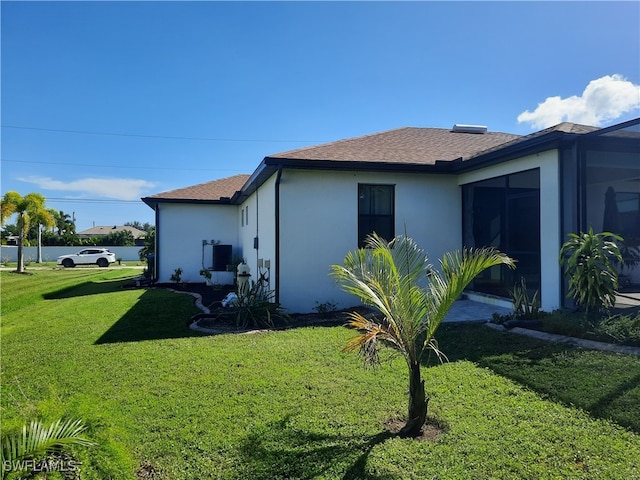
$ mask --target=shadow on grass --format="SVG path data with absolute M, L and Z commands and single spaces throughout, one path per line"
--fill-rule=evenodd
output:
M 82 296 L 95 295 L 115 292 L 121 290 L 126 284 L 131 283 L 131 278 L 126 279 L 119 279 L 96 282 L 89 281 L 63 288 L 56 291 L 47 293 L 43 295 L 43 298 L 47 300 L 53 300 L 70 298 Z
M 291 415 L 279 421 L 260 427 L 245 437 L 240 447 L 242 465 L 241 472 L 243 478 L 263 479 L 282 478 L 310 479 L 321 477 L 340 478 L 344 480 L 392 480 L 393 476 L 373 474 L 367 471 L 367 460 L 373 448 L 394 436 L 390 431 L 383 431 L 375 435 L 363 436 L 348 436 L 329 434 L 319 434 L 305 431 L 290 424 Z
M 481 325 L 443 325 L 437 335 L 440 347 L 451 361 L 468 360 L 517 382 L 555 401 L 581 408 L 589 412 L 592 416 L 611 420 L 640 434 L 640 358 L 629 356 L 581 349 L 559 344 L 545 342 L 516 334 L 497 332 Z
M 162 290 L 151 289 L 145 290 L 134 306 L 105 332 L 94 344 L 100 344 L 130 342 L 175 338 L 182 338 L 198 336 L 203 336 L 189 329 L 187 322 L 194 313 L 193 298 L 189 296 L 180 295 Z

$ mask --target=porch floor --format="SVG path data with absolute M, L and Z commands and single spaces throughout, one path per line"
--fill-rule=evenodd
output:
M 455 322 L 486 322 L 492 319 L 494 313 L 505 315 L 511 313 L 511 309 L 467 299 L 463 299 L 455 302 L 443 321 L 448 323 Z
M 632 292 L 627 292 L 619 293 L 616 296 L 615 313 L 626 314 L 636 313 L 636 312 L 640 311 L 640 292 L 636 291 Z
M 456 301 L 445 318 L 444 322 L 486 322 L 492 319 L 494 313 L 501 315 L 512 313 L 511 309 L 467 299 Z M 616 295 L 616 303 L 612 313 L 627 315 L 640 312 L 640 292 L 627 292 Z

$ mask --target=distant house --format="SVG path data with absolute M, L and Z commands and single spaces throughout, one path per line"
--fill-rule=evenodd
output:
M 526 136 L 486 131 L 486 127 L 458 125 L 451 129 L 403 128 L 266 156 L 251 175 L 239 175 L 142 198 L 156 213 L 156 277 L 166 283 L 176 268 L 183 268 L 182 279 L 193 282 L 201 281 L 200 268 L 212 269 L 221 284 L 233 278 L 225 270 L 235 256 L 246 259 L 254 280 L 261 279 L 275 290 L 278 301 L 292 312 L 310 312 L 317 303 L 331 302 L 342 308 L 355 304 L 355 299 L 341 292 L 328 275 L 330 265 L 341 262 L 346 252 L 361 246 L 366 235 L 374 231 L 387 238 L 406 232 L 429 253 L 433 263 L 448 250 L 470 247 L 495 246 L 518 260 L 516 271 L 495 267 L 477 278 L 470 287 L 476 298 L 495 302 L 508 297 L 507 291 L 523 276 L 532 290 L 539 290 L 543 308 L 550 311 L 563 305 L 566 291 L 558 261 L 559 249 L 569 233 L 614 224 L 632 246 L 640 244 L 640 119 L 602 129 L 567 122 Z M 605 218 L 605 192 L 615 202 L 616 221 Z
M 146 237 L 146 232 L 130 226 L 95 226 L 89 229 L 77 232 L 77 236 L 81 239 L 85 239 L 105 236 L 110 234 L 124 231 L 128 231 L 132 233 L 136 245 L 140 246 L 144 245 L 144 240 Z

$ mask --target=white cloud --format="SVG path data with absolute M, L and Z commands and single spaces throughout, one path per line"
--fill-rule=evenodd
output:
M 601 126 L 605 123 L 618 118 L 624 114 L 640 108 L 640 85 L 635 85 L 619 74 L 605 76 L 589 82 L 581 96 L 572 96 L 564 99 L 558 96 L 549 97 L 545 100 L 532 112 L 526 110 L 517 117 L 518 123 L 528 123 L 534 128 L 541 129 L 549 127 L 565 121 L 596 126 Z
M 144 180 L 123 178 L 85 178 L 67 182 L 46 177 L 30 176 L 21 178 L 18 180 L 25 182 L 34 184 L 44 190 L 49 190 L 69 192 L 73 192 L 90 197 L 98 197 L 121 200 L 139 200 L 144 194 L 146 190 L 155 186 L 155 184 Z

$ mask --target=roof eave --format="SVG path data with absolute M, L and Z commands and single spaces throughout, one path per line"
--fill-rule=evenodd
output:
M 424 172 L 427 171 L 433 173 L 452 173 L 452 168 L 453 160 L 439 160 L 432 164 L 408 163 L 369 161 L 341 160 L 315 160 L 291 158 L 265 157 L 264 162 L 268 166 L 298 169 L 323 170 L 364 171 L 373 171 L 386 172 L 390 171 L 406 173 Z
M 500 148 L 501 147 L 486 153 L 482 153 L 467 159 L 457 159 L 452 166 L 453 170 L 457 173 L 463 173 L 474 170 L 501 163 L 525 156 L 560 147 L 564 144 L 575 140 L 584 135 L 582 134 L 554 131 L 547 134 Z
M 157 204 L 164 203 L 198 204 L 207 204 L 228 205 L 232 204 L 232 198 L 225 197 L 218 199 L 182 199 L 164 198 L 144 197 L 140 199 L 150 207 L 154 209 Z

